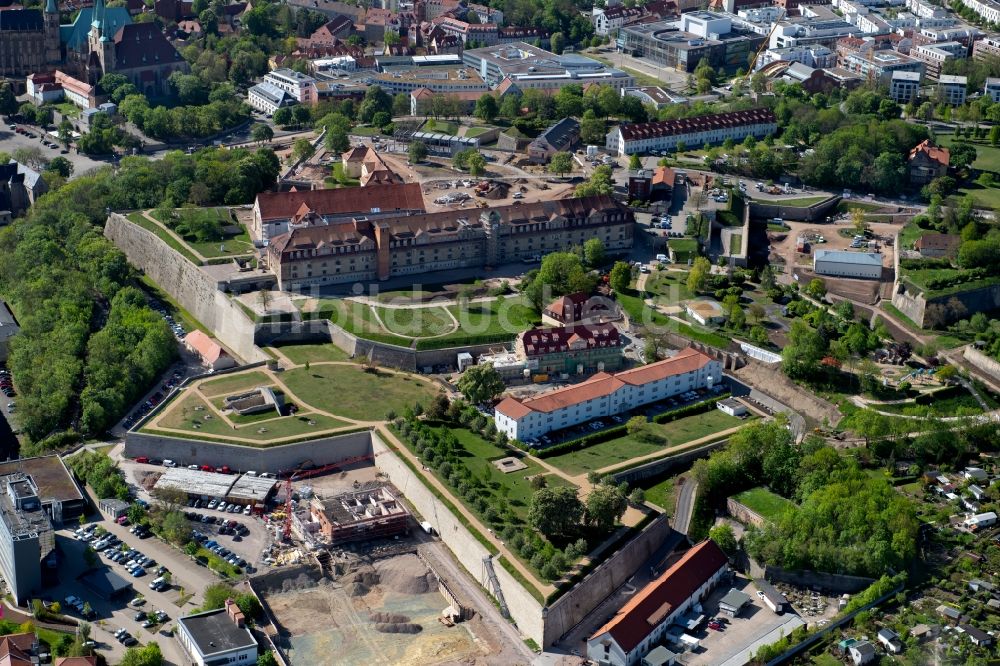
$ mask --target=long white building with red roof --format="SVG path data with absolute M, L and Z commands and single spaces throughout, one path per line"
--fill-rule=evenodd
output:
M 675 564 L 633 596 L 608 622 L 594 633 L 587 641 L 587 657 L 595 662 L 612 666 L 635 666 L 651 650 L 656 646 L 672 623 L 711 592 L 728 569 L 728 558 L 712 540 L 705 540 L 688 550 Z
M 566 428 L 595 419 L 621 413 L 689 391 L 702 388 L 710 388 L 722 379 L 722 367 L 720 362 L 693 348 L 685 348 L 672 358 L 613 374 L 600 372 L 584 382 L 555 390 L 523 400 L 508 396 L 495 407 L 495 426 L 512 439 L 526 440 L 533 439 L 552 431 Z
M 643 123 L 627 123 L 614 128 L 606 137 L 606 148 L 610 153 L 622 156 L 645 153 L 655 150 L 673 150 L 682 142 L 688 147 L 699 148 L 705 144 L 722 144 L 729 138 L 738 143 L 750 136 L 759 139 L 775 133 L 777 129 L 776 117 L 769 108 L 758 108 L 746 110 Z

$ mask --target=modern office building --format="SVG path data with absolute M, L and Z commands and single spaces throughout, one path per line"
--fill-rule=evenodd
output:
M 988 22 L 995 24 L 1000 24 L 1000 4 L 995 0 L 960 0 L 962 4 L 971 9 Z
M 880 279 L 882 274 L 882 254 L 870 252 L 855 252 L 835 250 L 816 250 L 814 254 L 814 271 L 819 275 L 839 277 L 870 279 Z
M 968 58 L 968 47 L 960 42 L 951 41 L 940 43 L 917 45 L 910 49 L 910 56 L 925 63 L 925 73 L 931 80 L 937 80 L 941 74 L 944 63 L 951 60 Z
M 247 628 L 243 614 L 232 600 L 227 600 L 224 608 L 196 614 L 180 618 L 177 623 L 178 627 L 177 638 L 196 666 L 216 666 L 222 664 L 239 666 L 255 664 L 258 656 L 258 644 L 251 631 Z
M 734 25 L 730 16 L 709 11 L 696 11 L 681 15 L 680 20 L 641 23 L 624 27 L 619 30 L 618 45 L 623 52 L 647 59 L 657 64 L 686 72 L 693 72 L 703 59 L 713 67 L 734 70 L 746 66 L 750 59 L 765 42 L 766 37 L 741 25 Z
M 991 77 L 986 79 L 984 89 L 984 96 L 989 97 L 994 102 L 1000 101 L 1000 78 L 993 78 Z
M 17 604 L 24 604 L 42 585 L 42 561 L 54 557 L 55 542 L 53 528 L 48 516 L 43 509 L 37 486 L 31 476 L 19 471 L 0 476 L 2 491 L 0 495 L 0 572 Z
M 774 133 L 777 128 L 775 115 L 770 109 L 758 108 L 748 110 L 655 122 L 624 124 L 614 128 L 606 137 L 606 149 L 613 154 L 622 156 L 659 150 L 674 150 L 680 142 L 689 147 L 699 147 L 705 144 L 719 144 L 731 139 L 738 143 L 750 136 L 760 139 Z
M 892 73 L 896 71 L 905 71 L 923 73 L 924 69 L 924 63 L 916 59 L 891 50 L 886 49 L 867 52 L 848 53 L 843 59 L 843 67 L 849 71 L 856 73 L 869 80 L 884 84 L 890 84 Z
M 573 53 L 558 55 L 524 42 L 513 42 L 484 48 L 465 50 L 462 57 L 464 62 L 492 87 L 498 86 L 507 78 L 522 91 L 531 88 L 547 90 L 556 90 L 567 85 L 586 85 L 592 83 L 607 85 L 619 89 L 636 85 L 634 77 L 624 71 L 608 66 L 602 62 Z
M 941 102 L 953 106 L 962 106 L 966 101 L 968 80 L 966 76 L 952 75 L 940 75 L 938 80 L 937 91 L 938 96 Z
M 530 440 L 552 431 L 571 427 L 591 420 L 627 412 L 636 408 L 696 389 L 710 388 L 722 378 L 722 366 L 718 361 L 692 348 L 687 348 L 668 359 L 614 374 L 598 373 L 586 381 L 525 399 L 507 397 L 495 407 L 495 420 L 497 429 L 506 433 L 511 439 Z
M 890 88 L 890 97 L 899 104 L 905 104 L 919 98 L 921 75 L 917 72 L 897 71 L 892 73 Z

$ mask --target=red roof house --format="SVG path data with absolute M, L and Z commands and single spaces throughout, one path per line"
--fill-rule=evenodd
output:
M 236 362 L 218 343 L 203 332 L 195 329 L 184 337 L 184 342 L 189 351 L 198 355 L 204 365 L 213 370 L 217 370 L 234 367 Z

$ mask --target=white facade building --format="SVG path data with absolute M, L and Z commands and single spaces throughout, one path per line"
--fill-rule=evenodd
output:
M 960 106 L 964 104 L 966 100 L 967 88 L 967 77 L 955 75 L 940 75 L 938 85 L 938 95 L 943 103 L 953 106 Z
M 990 98 L 994 102 L 1000 101 L 1000 78 L 987 78 L 985 84 L 984 91 L 984 95 Z
M 200 613 L 181 618 L 177 622 L 178 627 L 177 636 L 179 642 L 197 666 L 215 666 L 219 664 L 245 665 L 250 666 L 256 664 L 258 648 L 257 642 L 250 630 L 246 627 L 244 615 L 232 601 L 227 600 L 225 608 Z
M 287 68 L 281 68 L 268 73 L 264 78 L 264 83 L 269 83 L 291 95 L 297 102 L 308 105 L 314 105 L 318 100 L 318 96 L 315 79 L 309 76 Z
M 971 9 L 987 21 L 994 23 L 1000 23 L 1000 4 L 994 0 L 961 0 L 962 4 Z
M 657 122 L 624 124 L 615 128 L 606 136 L 606 148 L 610 153 L 624 156 L 639 153 L 647 153 L 653 150 L 674 150 L 681 141 L 688 147 L 699 147 L 705 144 L 720 144 L 729 139 L 739 143 L 749 136 L 761 139 L 774 133 L 777 129 L 776 118 L 770 109 L 758 108 L 756 109 Z
M 618 414 L 692 390 L 710 388 L 722 379 L 722 366 L 718 361 L 692 348 L 686 348 L 672 358 L 614 374 L 598 373 L 587 381 L 523 400 L 508 396 L 495 407 L 495 421 L 497 429 L 507 434 L 509 438 L 524 441 L 534 439 L 552 431 L 570 427 L 595 419 Z
M 993 511 L 989 512 L 972 515 L 963 522 L 970 530 L 975 530 L 994 525 L 997 521 L 997 514 Z
M 273 115 L 276 110 L 280 108 L 293 105 L 296 103 L 290 94 L 269 83 L 264 82 L 250 87 L 248 91 L 248 102 L 251 107 L 259 111 L 268 115 Z
M 708 595 L 727 571 L 729 562 L 721 550 L 712 540 L 705 540 L 689 550 L 670 568 L 635 594 L 610 620 L 587 639 L 587 657 L 595 663 L 611 666 L 634 666 L 662 640 L 673 622 L 677 621 Z
M 880 279 L 882 274 L 882 255 L 878 253 L 841 251 L 835 250 L 816 250 L 814 254 L 814 272 L 820 275 L 839 277 L 871 279 Z

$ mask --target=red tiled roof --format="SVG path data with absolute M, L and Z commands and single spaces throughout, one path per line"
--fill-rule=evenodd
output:
M 286 218 L 291 218 L 298 208 L 304 203 L 321 215 L 360 213 L 371 213 L 372 209 L 379 208 L 382 212 L 396 210 L 425 210 L 421 187 L 419 183 L 408 183 L 382 186 L 358 187 L 278 193 L 266 192 L 258 194 L 256 204 L 263 220 Z
M 776 123 L 776 118 L 772 110 L 761 108 L 749 110 L 699 116 L 672 120 L 643 123 L 634 123 L 622 125 L 620 129 L 623 139 L 627 141 L 641 139 L 656 138 L 729 127 L 736 127 L 764 123 Z
M 665 360 L 613 374 L 599 373 L 584 382 L 558 389 L 521 401 L 511 398 L 506 399 L 497 406 L 497 411 L 514 418 L 519 418 L 533 411 L 547 413 L 610 394 L 626 385 L 638 386 L 668 377 L 695 371 L 713 360 L 705 354 L 690 347 L 679 352 L 673 357 Z M 520 407 L 514 407 L 509 401 L 517 402 Z
M 598 324 L 594 325 L 571 327 L 535 328 L 521 333 L 521 340 L 528 356 L 569 351 L 572 344 L 581 341 L 585 342 L 587 348 L 597 348 L 618 347 L 622 345 L 618 330 L 611 324 Z
M 949 149 L 931 145 L 929 138 L 920 143 L 910 151 L 909 159 L 911 160 L 921 153 L 925 154 L 931 160 L 945 166 L 950 165 L 950 153 Z
M 55 666 L 96 666 L 98 660 L 93 656 L 79 656 L 75 657 L 65 657 L 57 658 L 55 662 Z
M 209 364 L 213 364 L 227 354 L 223 348 L 203 332 L 199 330 L 194 330 L 187 334 L 184 339 L 186 345 L 192 348 L 201 357 L 203 361 Z
M 727 564 L 727 557 L 713 541 L 705 540 L 689 550 L 668 570 L 641 590 L 618 611 L 611 620 L 592 635 L 591 640 L 608 633 L 625 653 L 629 653 L 645 639 L 661 621 L 690 598 L 706 581 Z
M 918 250 L 942 250 L 951 251 L 957 248 L 961 241 L 961 237 L 954 234 L 948 234 L 937 233 L 933 234 L 926 234 L 917 239 L 914 247 Z
M 675 181 L 675 176 L 674 172 L 670 167 L 664 166 L 658 166 L 654 172 L 652 179 L 652 186 L 665 185 L 673 188 Z
M 11 634 L 0 638 L 0 666 L 32 666 L 32 662 L 30 652 L 36 641 L 36 636 L 32 633 L 21 633 L 17 634 Z

